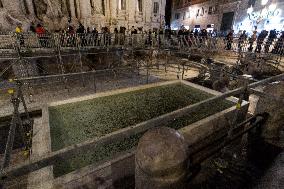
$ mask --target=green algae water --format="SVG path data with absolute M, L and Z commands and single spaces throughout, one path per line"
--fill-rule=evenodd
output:
M 52 151 L 55 151 L 73 144 L 77 144 L 92 138 L 100 137 L 123 128 L 131 126 L 196 103 L 214 96 L 183 84 L 173 84 L 129 92 L 73 103 L 58 106 L 49 108 L 49 113 Z M 123 140 L 125 141 L 114 142 L 111 144 L 98 147 L 84 154 L 80 154 L 68 160 L 59 160 L 54 165 L 54 176 L 57 177 L 99 161 L 109 160 L 116 154 L 130 149 L 136 146 L 139 139 L 142 135 L 142 133 Z M 172 121 L 166 126 L 179 129 L 215 113 L 223 110 L 232 106 L 233 104 L 225 100 L 220 100 L 219 102 L 198 107 L 195 111 Z

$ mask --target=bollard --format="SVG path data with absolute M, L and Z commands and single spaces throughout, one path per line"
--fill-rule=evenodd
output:
M 187 165 L 188 153 L 187 146 L 182 135 L 177 131 L 173 129 L 165 127 L 161 127 L 152 129 L 145 133 L 138 143 L 135 159 L 135 183 L 136 189 L 165 189 L 178 188 L 180 189 L 185 188 L 186 183 L 187 169 Z

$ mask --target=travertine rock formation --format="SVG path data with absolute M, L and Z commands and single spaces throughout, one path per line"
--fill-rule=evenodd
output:
M 1 29 L 3 31 L 12 31 L 16 27 L 17 23 L 22 23 L 25 30 L 27 30 L 31 22 L 43 24 L 49 31 L 56 30 L 65 29 L 68 24 L 68 19 L 76 27 L 80 21 L 82 23 L 87 27 L 95 27 L 99 29 L 102 27 L 107 26 L 112 30 L 115 28 L 124 27 L 129 29 L 133 26 L 138 27 L 143 27 L 144 30 L 162 27 L 164 23 L 165 8 L 166 0 L 89 0 L 11 0 L 0 0 L 0 15 L 2 15 L 0 19 Z

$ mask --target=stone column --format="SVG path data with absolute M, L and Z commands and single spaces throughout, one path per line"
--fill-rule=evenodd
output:
M 91 25 L 90 24 L 90 19 L 92 15 L 91 12 L 91 5 L 89 0 L 88 1 L 86 0 L 80 0 L 79 5 L 80 14 L 80 18 L 85 26 Z
M 69 4 L 70 4 L 71 20 L 72 19 L 73 21 L 76 17 L 75 10 L 74 0 L 70 0 Z

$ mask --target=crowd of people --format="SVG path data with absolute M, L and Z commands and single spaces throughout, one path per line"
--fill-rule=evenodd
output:
M 234 30 L 229 31 L 226 35 L 219 33 L 216 29 L 207 31 L 206 29 L 198 30 L 200 29 L 188 30 L 182 26 L 177 32 L 170 29 L 165 29 L 143 30 L 143 27 L 135 28 L 133 25 L 129 30 L 124 27 L 114 28 L 112 33 L 108 27 L 101 27 L 100 32 L 95 28 L 90 29 L 90 27 L 85 28 L 83 24 L 79 22 L 76 29 L 73 25 L 69 24 L 65 30 L 59 30 L 54 32 L 61 33 L 61 45 L 72 46 L 76 46 L 76 39 L 75 34 L 80 40 L 80 45 L 84 46 L 88 44 L 90 40 L 88 36 L 91 36 L 94 43 L 92 44 L 97 45 L 101 44 L 108 45 L 112 44 L 111 37 L 114 36 L 114 44 L 124 44 L 125 39 L 125 35 L 143 34 L 147 36 L 144 44 L 151 44 L 155 36 L 160 42 L 160 34 L 171 40 L 172 36 L 176 36 L 179 43 L 185 43 L 190 46 L 192 45 L 193 41 L 192 39 L 198 40 L 199 44 L 205 43 L 209 39 L 213 40 L 224 36 L 225 48 L 231 51 L 233 43 L 237 43 L 239 50 L 245 49 L 251 52 L 253 51 L 257 53 L 263 52 L 267 53 L 284 54 L 284 31 L 278 33 L 275 29 L 270 31 L 262 30 L 259 34 L 254 30 L 250 36 L 247 31 L 243 31 L 237 35 L 234 32 Z M 35 26 L 32 22 L 29 29 L 29 32 L 35 33 L 38 37 L 39 42 L 41 46 L 46 47 L 49 45 L 50 41 L 47 34 L 49 33 L 40 23 Z M 22 27 L 19 23 L 15 31 L 18 37 L 18 40 L 21 46 L 24 46 L 25 41 L 23 35 L 21 35 L 23 31 Z M 102 36 L 99 37 L 99 32 Z
M 198 39 L 200 43 L 204 42 L 209 38 L 214 40 L 214 38 L 224 37 L 224 41 L 226 42 L 226 49 L 231 51 L 233 42 L 237 42 L 239 50 L 244 50 L 246 47 L 249 52 L 253 51 L 257 53 L 263 52 L 267 53 L 284 54 L 284 31 L 277 33 L 276 29 L 268 31 L 264 30 L 257 34 L 257 31 L 253 31 L 250 37 L 246 30 L 239 33 L 238 35 L 234 33 L 234 30 L 230 30 L 225 36 L 224 33 L 218 33 L 216 29 L 208 31 L 205 29 L 200 30 L 196 29 L 191 31 L 184 28 L 178 30 L 177 34 L 180 42 L 184 41 L 184 36 L 190 46 L 193 38 Z M 172 31 L 171 34 L 175 34 Z

